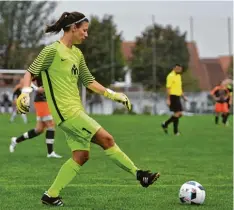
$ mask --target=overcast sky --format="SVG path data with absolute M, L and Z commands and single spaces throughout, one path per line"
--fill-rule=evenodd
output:
M 199 51 L 201 57 L 215 57 L 228 54 L 228 27 L 227 18 L 229 17 L 233 18 L 233 1 L 175 1 L 129 1 L 59 1 L 57 8 L 53 14 L 54 17 L 58 18 L 65 11 L 71 12 L 74 11 L 79 11 L 90 17 L 91 14 L 101 17 L 106 14 L 110 14 L 114 16 L 114 22 L 116 23 L 118 31 L 122 31 L 124 40 L 129 41 L 133 41 L 135 37 L 141 34 L 144 29 L 152 23 L 152 15 L 155 16 L 156 23 L 160 24 L 164 26 L 170 24 L 175 27 L 178 26 L 182 32 L 187 31 L 187 41 L 191 40 L 189 17 L 192 16 L 194 20 L 194 40 L 196 41 Z M 59 37 L 55 37 L 52 39 L 56 39 Z

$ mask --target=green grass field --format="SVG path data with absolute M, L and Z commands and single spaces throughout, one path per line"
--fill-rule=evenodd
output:
M 106 157 L 101 149 L 95 145 L 92 146 L 89 162 L 82 168 L 79 174 L 68 187 L 63 190 L 61 194 L 66 206 L 62 209 L 95 210 L 178 210 L 188 209 L 229 210 L 233 209 L 233 170 L 232 157 L 233 153 L 232 126 L 213 125 L 213 115 L 206 116 L 184 117 L 180 123 L 182 136 L 164 135 L 159 125 L 167 116 L 94 116 L 94 118 L 112 134 L 120 147 L 135 163 L 139 167 L 161 172 L 161 178 L 153 185 L 146 189 L 141 187 L 132 175 L 127 173 L 116 166 Z M 43 193 L 50 186 L 62 164 L 71 156 L 70 151 L 66 144 L 64 134 L 57 128 L 55 147 L 57 153 L 63 155 L 63 159 L 47 159 L 44 135 L 17 145 L 15 153 L 10 154 L 8 149 L 11 137 L 16 136 L 32 128 L 35 123 L 34 115 L 29 116 L 30 121 L 28 125 L 23 124 L 20 117 L 12 124 L 8 123 L 9 115 L 0 115 L 0 210 L 50 209 L 39 202 Z M 201 183 L 206 190 L 206 199 L 204 205 L 200 206 L 181 205 L 178 198 L 178 192 L 181 185 L 188 180 L 195 180 Z

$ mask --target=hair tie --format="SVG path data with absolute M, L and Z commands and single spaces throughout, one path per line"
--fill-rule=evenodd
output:
M 65 18 L 67 18 L 70 14 L 71 13 L 67 13 L 66 15 L 65 13 Z

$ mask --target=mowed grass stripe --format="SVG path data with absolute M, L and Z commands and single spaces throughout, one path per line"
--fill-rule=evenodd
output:
M 210 115 L 204 116 L 184 117 L 180 120 L 181 136 L 177 137 L 172 135 L 172 126 L 169 130 L 169 135 L 165 135 L 161 129 L 160 123 L 168 118 L 168 116 L 123 116 L 93 116 L 102 126 L 112 134 L 120 147 L 134 162 L 139 167 L 161 172 L 161 176 L 156 184 L 146 189 L 141 187 L 134 177 L 119 168 L 108 159 L 101 148 L 95 145 L 91 146 L 90 161 L 82 167 L 79 174 L 61 193 L 66 206 L 62 209 L 75 210 L 159 210 L 181 210 L 195 208 L 201 210 L 228 210 L 233 209 L 233 167 L 232 116 L 229 120 L 231 126 L 214 125 L 214 117 Z M 55 151 L 64 156 L 59 160 L 46 158 L 45 134 L 21 144 L 17 145 L 15 153 L 10 154 L 8 149 L 11 137 L 19 135 L 35 127 L 35 115 L 28 115 L 30 122 L 24 126 L 19 115 L 15 123 L 9 124 L 9 115 L 0 115 L 0 121 L 0 210 L 29 210 L 52 209 L 41 205 L 40 199 L 44 191 L 48 190 L 63 163 L 71 156 L 71 151 L 67 146 L 64 134 L 60 129 L 56 129 Z M 205 188 L 207 195 L 204 205 L 197 207 L 181 205 L 178 199 L 178 192 L 181 185 L 188 180 L 194 180 L 200 182 Z

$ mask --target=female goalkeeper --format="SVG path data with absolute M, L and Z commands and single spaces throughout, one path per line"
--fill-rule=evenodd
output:
M 116 144 L 113 137 L 99 124 L 93 119 L 87 115 L 82 105 L 77 84 L 78 79 L 82 80 L 83 85 L 95 92 L 115 101 L 122 103 L 130 110 L 131 104 L 127 96 L 122 93 L 117 93 L 104 87 L 99 83 L 95 79 L 90 72 L 86 65 L 84 57 L 82 53 L 74 44 L 81 44 L 88 36 L 88 32 L 89 22 L 87 18 L 84 14 L 77 12 L 68 13 L 64 12 L 58 21 L 52 25 L 46 27 L 46 33 L 58 33 L 63 29 L 64 33 L 61 39 L 45 47 L 30 66 L 24 76 L 24 87 L 21 94 L 17 100 L 17 106 L 19 111 L 23 113 L 28 112 L 29 106 L 28 106 L 31 89 L 30 86 L 33 77 L 41 74 L 49 108 L 56 123 L 65 133 L 67 142 L 72 152 L 72 157 L 63 164 L 55 180 L 49 189 L 43 195 L 41 199 L 43 204 L 58 206 L 63 206 L 63 202 L 59 196 L 60 191 L 69 184 L 89 158 L 90 142 L 94 143 L 103 148 L 106 155 L 113 160 L 115 164 L 133 175 L 140 183 L 143 187 L 147 187 L 155 182 L 159 176 L 159 173 L 153 173 L 149 171 L 144 171 L 137 168 L 134 164 L 120 148 Z

